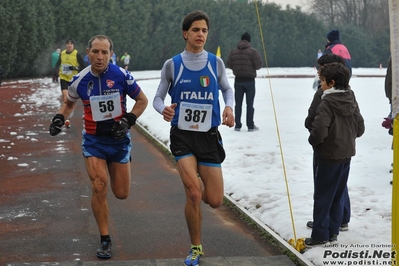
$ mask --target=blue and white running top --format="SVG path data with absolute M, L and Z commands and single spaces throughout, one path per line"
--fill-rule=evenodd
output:
M 175 111 L 175 115 L 171 122 L 171 126 L 177 126 L 181 129 L 195 131 L 205 131 L 209 126 L 214 127 L 219 126 L 221 122 L 221 112 L 219 102 L 219 89 L 221 92 L 225 105 L 233 109 L 234 103 L 234 93 L 228 81 L 224 64 L 222 59 L 204 50 L 198 53 L 192 53 L 185 50 L 183 52 L 169 59 L 165 62 L 161 71 L 161 80 L 153 100 L 153 106 L 161 115 L 166 107 L 165 100 L 168 93 L 170 94 L 172 103 L 177 103 Z
M 91 66 L 85 67 L 79 74 L 75 75 L 69 84 L 68 91 L 68 99 L 74 103 L 80 98 L 84 106 L 83 121 L 83 134 L 100 135 L 111 135 L 111 130 L 115 121 L 119 121 L 126 112 L 126 94 L 133 99 L 137 97 L 141 90 L 134 78 L 129 72 L 118 66 L 113 64 L 109 64 L 106 70 L 98 76 L 91 72 Z
M 216 56 L 208 52 L 208 61 L 205 67 L 200 70 L 196 71 L 191 70 L 185 67 L 180 54 L 173 57 L 174 69 L 174 75 L 172 87 L 168 90 L 173 103 L 177 103 L 174 116 L 171 122 L 172 126 L 177 126 L 181 129 L 186 130 L 205 132 L 212 127 L 220 126 L 220 120 L 219 88 L 217 79 Z

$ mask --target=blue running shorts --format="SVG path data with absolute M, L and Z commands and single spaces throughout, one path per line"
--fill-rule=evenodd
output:
M 132 146 L 131 143 L 130 138 L 126 138 L 122 140 L 115 140 L 113 136 L 98 136 L 90 134 L 83 134 L 82 141 L 82 152 L 85 157 L 94 157 L 106 160 L 108 162 L 106 163 L 115 162 L 124 164 L 130 162 L 130 154 Z

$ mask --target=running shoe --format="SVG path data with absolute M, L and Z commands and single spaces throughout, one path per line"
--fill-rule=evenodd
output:
M 111 242 L 105 241 L 103 242 L 102 242 L 98 250 L 97 251 L 97 256 L 98 258 L 107 259 L 111 258 L 111 250 L 112 246 Z
M 195 266 L 199 265 L 200 257 L 205 254 L 199 250 L 195 248 L 192 248 L 190 251 L 189 255 L 186 257 L 185 261 L 185 265 L 188 266 Z
M 70 120 L 65 120 L 65 126 L 66 128 L 70 128 L 70 123 L 71 125 Z

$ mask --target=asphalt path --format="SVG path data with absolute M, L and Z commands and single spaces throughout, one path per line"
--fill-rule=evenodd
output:
M 57 110 L 52 103 L 38 105 L 27 97 L 42 85 L 33 81 L 12 81 L 3 84 L 0 88 L 0 142 L 1 146 L 0 159 L 0 265 L 75 265 L 182 265 L 184 257 L 188 254 L 190 243 L 184 216 L 185 197 L 183 187 L 172 158 L 136 127 L 131 130 L 133 146 L 132 153 L 132 180 L 130 196 L 125 200 L 117 200 L 109 189 L 108 195 L 110 214 L 110 233 L 113 244 L 113 258 L 105 261 L 96 258 L 96 250 L 100 242 L 99 234 L 90 206 L 91 189 L 81 152 L 81 118 L 82 108 L 79 102 L 71 121 L 72 126 L 53 138 L 48 133 L 49 122 Z M 247 223 L 239 213 L 224 205 L 220 209 L 215 210 L 203 204 L 203 245 L 205 254 L 200 265 L 294 265 L 281 249 L 262 236 L 257 229 Z

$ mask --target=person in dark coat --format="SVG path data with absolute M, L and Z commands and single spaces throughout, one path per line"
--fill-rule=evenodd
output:
M 393 126 L 392 107 L 392 61 L 391 57 L 390 57 L 386 75 L 385 78 L 385 94 L 389 101 L 390 108 L 390 112 L 388 116 L 386 117 L 382 123 L 382 126 L 387 129 L 388 129 L 388 133 L 393 136 Z
M 240 132 L 242 125 L 241 121 L 242 105 L 243 99 L 245 94 L 247 107 L 246 122 L 249 132 L 255 131 L 260 129 L 254 124 L 254 110 L 255 84 L 256 70 L 259 70 L 262 66 L 262 60 L 259 52 L 250 45 L 251 38 L 250 34 L 246 32 L 242 36 L 240 41 L 238 42 L 237 47 L 232 50 L 229 55 L 226 63 L 226 67 L 232 69 L 235 76 L 235 82 L 234 86 L 235 90 L 235 130 Z
M 313 99 L 310 106 L 308 110 L 308 115 L 305 120 L 305 126 L 310 132 L 313 128 L 313 123 L 316 116 L 316 111 L 318 107 L 322 101 L 323 91 L 319 83 L 317 90 L 314 95 Z M 349 225 L 351 214 L 351 208 L 350 199 L 347 186 L 346 186 L 344 194 L 344 200 L 343 219 L 340 227 L 340 231 L 345 231 L 349 230 Z M 317 62 L 319 68 L 324 65 L 332 63 L 339 63 L 345 66 L 345 60 L 340 56 L 336 54 L 327 54 L 320 57 Z M 313 158 L 313 178 L 315 179 L 316 172 L 317 168 L 317 163 L 314 155 Z M 307 221 L 307 227 L 312 228 L 313 226 L 313 221 Z
M 353 92 L 349 86 L 349 70 L 341 64 L 337 63 L 331 63 L 320 67 L 319 74 L 323 93 L 321 102 L 317 109 L 308 140 L 313 149 L 317 167 L 314 179 L 314 192 L 313 225 L 311 237 L 305 239 L 305 244 L 309 246 L 320 245 L 329 242 L 337 241 L 339 230 L 343 220 L 343 215 L 345 191 L 349 174 L 351 158 L 356 154 L 356 138 L 361 137 L 365 130 L 364 120 Z
M 390 56 L 386 75 L 385 80 L 385 93 L 387 98 L 388 98 L 390 106 L 392 103 L 392 59 Z
M 385 94 L 388 100 L 389 100 L 390 112 L 388 116 L 384 118 L 384 121 L 382 122 L 382 126 L 387 129 L 388 129 L 388 134 L 393 135 L 393 127 L 392 106 L 392 59 L 390 56 L 388 66 L 385 78 Z M 393 149 L 393 139 L 391 148 Z M 391 168 L 390 173 L 394 172 Z M 390 181 L 390 184 L 392 184 L 392 181 Z
M 326 48 L 322 55 L 326 54 L 330 54 L 331 53 L 339 55 L 345 59 L 345 66 L 349 69 L 351 78 L 352 74 L 351 56 L 348 49 L 347 48 L 344 44 L 342 44 L 340 37 L 340 33 L 338 29 L 334 30 L 331 30 L 327 35 L 327 43 L 324 48 Z

